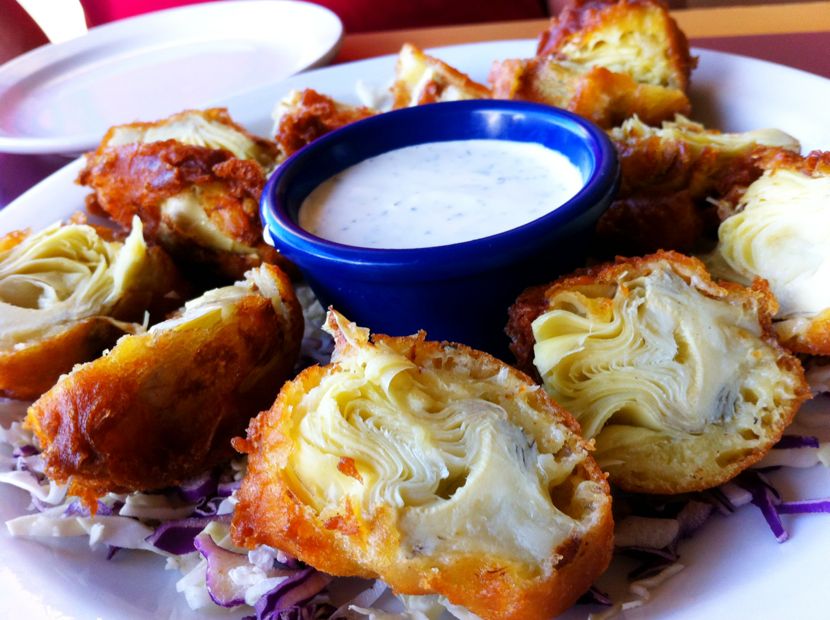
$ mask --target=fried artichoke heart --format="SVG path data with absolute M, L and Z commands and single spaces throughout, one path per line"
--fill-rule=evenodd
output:
M 740 192 L 737 201 L 724 201 L 718 206 L 728 215 L 718 229 L 718 246 L 706 260 L 715 274 L 741 282 L 760 277 L 766 279 L 780 306 L 773 327 L 786 347 L 796 352 L 830 356 L 830 206 L 830 152 L 815 152 L 805 157 L 790 153 L 780 153 L 766 161 L 764 174 Z
M 532 59 L 495 61 L 489 75 L 493 97 L 501 99 L 519 99 L 539 102 L 566 109 L 590 120 L 606 129 L 616 126 L 636 114 L 643 122 L 652 125 L 674 118 L 676 114 L 688 115 L 692 107 L 684 91 L 657 85 L 637 83 L 630 75 L 613 72 L 603 67 L 584 67 L 549 57 L 537 57 Z
M 798 152 L 801 146 L 794 138 L 779 130 L 765 129 L 741 133 L 724 133 L 709 129 L 678 115 L 673 121 L 664 122 L 660 128 L 648 126 L 635 116 L 608 132 L 618 152 L 621 168 L 621 185 L 618 198 L 601 217 L 597 226 L 598 245 L 595 252 L 606 255 L 638 255 L 662 249 L 689 251 L 695 249 L 705 231 L 713 237 L 719 220 L 709 199 L 722 197 L 736 184 L 749 184 L 763 173 L 755 159 L 760 151 L 788 150 Z
M 508 328 L 521 366 L 531 365 L 552 397 L 576 416 L 586 438 L 596 438 L 596 459 L 615 484 L 627 491 L 664 494 L 701 490 L 723 483 L 757 461 L 776 443 L 809 392 L 800 363 L 779 345 L 770 326 L 776 303 L 761 279 L 750 289 L 728 282 L 714 283 L 701 261 L 668 251 L 641 258 L 621 259 L 525 292 L 511 310 Z
M 249 419 L 270 402 L 291 371 L 298 354 L 303 329 L 301 312 L 288 277 L 273 265 L 265 264 L 246 273 L 244 282 L 210 291 L 186 304 L 179 314 L 150 328 L 146 334 L 123 336 L 112 350 L 99 359 L 76 367 L 29 408 L 25 424 L 37 435 L 50 479 L 60 482 L 70 481 L 70 490 L 94 508 L 96 498 L 107 492 L 145 491 L 175 485 L 232 457 L 231 438 L 244 431 Z
M 540 37 L 537 52 L 538 56 L 549 56 L 586 67 L 604 67 L 614 72 L 628 74 L 638 82 L 687 91 L 691 72 L 697 61 L 690 56 L 688 40 L 670 15 L 666 4 L 655 0 L 577 0 L 552 19 L 549 27 Z
M 425 54 L 422 50 L 409 43 L 403 45 L 398 57 L 396 68 L 395 81 L 392 86 L 393 108 L 405 108 L 430 103 L 474 99 L 492 99 L 491 91 L 485 86 L 473 81 L 469 77 L 438 59 Z
M 399 594 L 437 594 L 483 618 L 516 619 L 549 618 L 570 606 L 606 567 L 611 554 L 612 522 L 607 482 L 591 457 L 574 419 L 525 376 L 489 355 L 462 345 L 425 341 L 425 334 L 399 338 L 373 336 L 331 311 L 326 324 L 337 342 L 331 365 L 309 368 L 284 386 L 274 406 L 251 422 L 247 440 L 235 440 L 235 447 L 248 454 L 248 467 L 231 527 L 236 544 L 251 547 L 262 543 L 275 546 L 328 573 L 381 579 Z
M 312 89 L 305 89 L 301 91 L 294 90 L 278 103 L 274 111 L 275 139 L 281 151 L 281 158 L 286 158 L 323 135 L 341 127 L 376 114 L 377 111 L 367 107 L 353 106 L 337 101 Z
M 86 164 L 77 181 L 95 191 L 86 199 L 90 212 L 105 214 L 127 229 L 136 214 L 143 221 L 148 235 L 183 262 L 209 265 L 225 277 L 238 278 L 248 269 L 264 261 L 288 265 L 277 252 L 263 241 L 258 205 L 267 174 L 276 164 L 278 150 L 276 144 L 251 135 L 232 121 L 224 109 L 211 109 L 204 111 L 186 111 L 154 123 L 136 123 L 110 128 L 96 152 L 86 154 Z
M 679 115 L 670 121 L 664 121 L 661 127 L 649 126 L 636 117 L 628 119 L 621 126 L 610 130 L 609 135 L 619 155 L 622 175 L 620 194 L 627 197 L 646 190 L 653 194 L 687 190 L 695 200 L 710 196 L 720 188 L 726 190 L 748 173 L 759 177 L 762 172 L 752 160 L 755 153 L 766 148 L 800 152 L 800 144 L 795 138 L 778 129 L 762 129 L 740 133 L 726 133 L 710 129 Z M 746 167 L 752 167 L 754 171 L 744 172 Z
M 158 248 L 149 248 L 144 240 L 140 221 L 136 221 L 130 234 L 122 241 L 106 240 L 94 227 L 83 224 L 55 224 L 36 234 L 14 232 L 0 240 L 0 382 L 0 395 L 33 400 L 50 388 L 62 374 L 70 371 L 75 364 L 93 359 L 125 333 L 141 331 L 145 312 L 174 288 L 176 277 L 172 261 Z

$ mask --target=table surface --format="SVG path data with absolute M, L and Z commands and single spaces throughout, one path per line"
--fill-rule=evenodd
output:
M 746 55 L 784 64 L 830 78 L 830 1 L 817 2 L 678 10 L 672 13 L 694 46 Z M 529 38 L 535 38 L 546 26 L 548 20 L 525 20 L 519 21 L 347 35 L 334 62 L 340 63 L 397 52 L 403 42 L 411 42 L 423 48 L 481 41 Z M 27 156 L 0 153 L 0 208 L 68 162 L 64 156 Z

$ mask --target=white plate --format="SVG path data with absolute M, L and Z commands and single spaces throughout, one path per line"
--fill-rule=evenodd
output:
M 94 148 L 110 125 L 141 120 L 154 120 L 187 108 L 223 104 L 228 97 L 280 80 L 307 68 L 324 64 L 334 56 L 342 35 L 342 23 L 334 13 L 318 5 L 302 2 L 275 0 L 251 0 L 200 4 L 140 16 L 91 29 L 87 35 L 63 43 L 40 47 L 0 67 L 0 151 L 16 153 L 78 153 Z
M 827 552 L 830 548 L 830 515 L 784 517 L 792 538 L 782 546 L 776 543 L 757 510 L 748 505 L 729 518 L 714 517 L 695 538 L 681 545 L 681 561 L 687 568 L 658 589 L 648 606 L 627 612 L 628 619 L 667 618 L 682 620 L 731 617 L 738 618 L 828 618 L 828 612 L 820 597 L 826 587 Z M 124 553 L 107 563 L 103 550 L 90 551 L 83 541 L 44 541 L 13 539 L 0 526 L 0 618 L 105 618 L 136 619 L 153 618 L 192 619 L 207 615 L 191 612 L 174 586 L 179 574 L 163 572 L 163 560 L 150 554 Z M 693 76 L 693 95 L 700 118 L 734 131 L 774 125 L 801 139 L 806 149 L 830 147 L 830 127 L 826 122 L 826 102 L 830 100 L 830 80 L 770 63 L 699 49 L 700 67 Z M 355 85 L 358 80 L 383 87 L 392 76 L 394 57 L 384 57 L 314 71 L 236 98 L 231 105 L 232 114 L 258 119 L 255 124 L 262 132 L 268 129 L 270 110 L 275 100 L 292 88 L 312 87 L 343 100 L 356 102 Z M 80 165 L 76 161 L 30 190 L 0 213 L 0 234 L 26 225 L 37 229 L 82 208 L 86 190 L 72 184 Z M 508 41 L 441 48 L 434 53 L 479 80 L 485 80 L 492 59 L 531 56 L 535 44 L 530 41 Z M 775 478 L 788 499 L 830 496 L 830 474 L 822 467 L 805 470 L 786 470 Z M 24 513 L 28 499 L 23 493 L 0 485 L 0 521 Z M 602 581 L 614 592 L 625 590 L 619 568 Z M 585 618 L 587 608 L 577 608 L 566 614 L 566 618 Z M 0 422 L 7 423 L 16 412 L 0 409 Z M 816 404 L 830 412 L 830 403 L 824 401 Z

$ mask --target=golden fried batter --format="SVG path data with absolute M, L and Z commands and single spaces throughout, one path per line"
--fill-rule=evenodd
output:
M 800 363 L 777 343 L 770 321 L 778 305 L 761 279 L 750 289 L 733 283 L 713 281 L 701 262 L 669 251 L 635 259 L 620 259 L 524 292 L 511 309 L 507 331 L 521 367 L 532 368 L 552 397 L 575 414 L 586 438 L 595 438 L 597 461 L 613 482 L 627 491 L 665 494 L 702 490 L 723 483 L 762 458 L 779 439 L 809 392 Z
M 719 222 L 713 206 L 708 199 L 722 196 L 738 183 L 749 184 L 763 172 L 756 162 L 760 152 L 777 152 L 783 149 L 798 151 L 799 143 L 783 132 L 769 129 L 742 133 L 721 133 L 679 116 L 673 122 L 664 122 L 660 128 L 650 127 L 634 117 L 608 132 L 618 152 L 621 169 L 621 185 L 617 200 L 599 220 L 597 228 L 598 243 L 595 252 L 605 256 L 618 254 L 637 255 L 664 249 L 687 251 L 694 250 L 705 230 L 713 236 Z
M 122 337 L 111 351 L 95 361 L 77 367 L 30 407 L 25 424 L 34 431 L 41 445 L 49 477 L 59 482 L 70 481 L 70 490 L 94 507 L 96 498 L 107 492 L 145 491 L 175 485 L 232 457 L 231 438 L 243 431 L 250 418 L 271 401 L 294 366 L 302 334 L 302 314 L 288 278 L 278 268 L 265 264 L 247 273 L 244 281 L 228 287 L 213 290 L 186 304 L 177 316 L 152 327 L 147 333 Z
M 323 135 L 341 127 L 376 114 L 375 110 L 365 107 L 353 106 L 339 102 L 312 89 L 305 89 L 301 91 L 293 91 L 276 106 L 275 113 L 275 140 L 279 146 L 282 157 L 286 158 Z
M 765 173 L 749 185 L 737 184 L 719 204 L 719 210 L 724 219 L 718 230 L 718 245 L 712 255 L 705 259 L 719 276 L 743 282 L 759 277 L 767 280 L 780 305 L 774 325 L 779 338 L 792 351 L 817 355 L 830 355 L 830 197 L 830 152 L 814 152 L 805 157 L 786 151 L 766 151 L 759 154 L 758 163 Z
M 682 190 L 674 193 L 640 194 L 615 200 L 597 221 L 594 251 L 596 256 L 622 255 L 635 256 L 663 249 L 682 251 L 691 251 L 697 246 L 707 227 L 707 212 L 698 207 L 688 191 Z
M 85 224 L 54 225 L 36 234 L 13 232 L 0 239 L 0 324 L 0 395 L 33 400 L 50 388 L 62 374 L 70 371 L 75 364 L 93 359 L 125 333 L 140 331 L 145 312 L 163 309 L 165 296 L 172 296 L 180 284 L 171 260 L 159 247 L 148 248 L 144 241 L 140 222 L 137 222 L 131 234 L 121 241 L 112 240 L 111 231 L 102 231 Z
M 638 82 L 651 84 L 684 91 L 688 89 L 690 74 L 697 61 L 691 57 L 687 39 L 669 13 L 667 6 L 658 0 L 576 0 L 551 20 L 550 26 L 540 37 L 537 52 L 538 56 L 549 56 L 586 67 L 604 67 L 614 72 L 628 74 Z
M 284 386 L 274 406 L 251 422 L 247 440 L 237 440 L 233 445 L 250 456 L 232 526 L 235 542 L 249 548 L 262 543 L 277 547 L 328 573 L 381 579 L 399 594 L 437 594 L 485 619 L 545 620 L 569 607 L 606 567 L 611 555 L 612 525 L 608 487 L 573 419 L 525 376 L 487 354 L 460 345 L 425 341 L 425 334 L 401 338 L 374 336 L 330 311 L 327 326 L 337 342 L 331 365 L 309 368 Z
M 797 153 L 800 148 L 798 141 L 780 130 L 766 129 L 739 133 L 726 133 L 707 128 L 682 116 L 669 121 L 663 122 L 661 127 L 649 126 L 637 118 L 629 119 L 619 127 L 611 130 L 609 135 L 618 152 L 621 168 L 620 196 L 629 197 L 644 191 L 655 195 L 687 190 L 695 200 L 709 196 L 722 194 L 741 179 L 753 180 L 763 172 L 755 162 L 760 152 L 785 150 Z
M 691 108 L 689 100 L 683 91 L 656 85 L 639 83 L 627 74 L 613 72 L 603 67 L 588 68 L 543 57 L 524 60 L 507 60 L 494 62 L 490 72 L 489 78 L 494 98 L 529 100 L 563 108 L 582 116 L 607 129 L 618 125 L 635 114 L 647 124 L 656 124 L 672 118 L 677 114 L 688 114 Z
M 264 261 L 288 265 L 277 252 L 263 241 L 258 206 L 267 173 L 275 164 L 278 150 L 275 144 L 250 135 L 230 120 L 225 111 L 215 109 L 202 112 L 186 111 L 156 123 L 137 123 L 110 128 L 98 149 L 86 155 L 86 164 L 77 181 L 95 191 L 87 200 L 90 212 L 108 215 L 126 228 L 137 214 L 145 224 L 149 236 L 183 262 L 209 265 L 226 277 L 239 278 L 245 270 Z
M 428 55 L 414 45 L 408 43 L 403 45 L 396 64 L 395 81 L 392 87 L 393 101 L 393 108 L 402 108 L 438 102 L 471 99 L 492 99 L 491 91 L 485 86 L 475 82 L 466 75 L 438 59 Z

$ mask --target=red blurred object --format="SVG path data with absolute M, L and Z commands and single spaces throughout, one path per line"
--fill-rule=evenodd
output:
M 0 64 L 36 47 L 48 43 L 48 39 L 39 26 L 15 0 L 0 0 L 0 41 Z
M 314 0 L 315 4 L 327 7 L 340 17 L 347 33 L 415 28 L 446 25 L 547 17 L 547 3 L 543 0 L 397 0 L 383 2 L 379 0 Z M 205 0 L 146 0 L 127 2 L 120 0 L 82 0 L 89 26 L 98 25 L 144 13 L 197 3 Z

